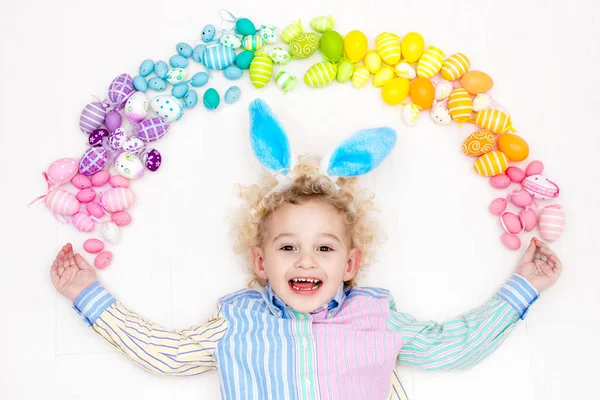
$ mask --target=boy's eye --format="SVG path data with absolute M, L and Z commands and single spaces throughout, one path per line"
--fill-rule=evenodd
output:
M 333 249 L 328 246 L 320 246 L 318 250 L 318 251 L 325 252 L 333 251 Z
M 279 250 L 289 251 L 293 251 L 294 250 L 293 246 L 289 245 L 286 245 L 284 246 Z

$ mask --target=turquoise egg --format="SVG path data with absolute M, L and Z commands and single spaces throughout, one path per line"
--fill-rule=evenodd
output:
M 162 91 L 166 89 L 167 87 L 167 83 L 163 79 L 156 77 L 152 78 L 148 80 L 148 85 L 150 89 L 157 91 Z
M 183 83 L 178 83 L 174 85 L 172 91 L 172 95 L 176 98 L 183 98 L 187 93 L 189 88 L 187 83 L 185 82 L 181 82 Z
M 191 85 L 195 87 L 200 87 L 204 85 L 208 82 L 209 78 L 209 75 L 205 72 L 197 72 L 192 78 L 190 82 Z
M 203 102 L 205 107 L 210 110 L 214 110 L 215 109 L 219 106 L 220 102 L 220 97 L 217 91 L 213 88 L 209 88 L 204 94 L 203 98 Z
M 224 70 L 224 75 L 227 79 L 232 80 L 236 80 L 242 77 L 243 73 L 243 70 L 237 66 L 233 65 L 228 67 Z
M 188 58 L 191 56 L 193 51 L 191 46 L 185 42 L 181 42 L 176 45 L 176 49 L 179 55 L 183 57 Z
M 153 60 L 149 59 L 147 59 L 142 62 L 139 69 L 139 75 L 143 77 L 147 76 L 153 72 L 155 67 Z
M 136 90 L 142 92 L 146 92 L 148 88 L 148 83 L 143 76 L 139 75 L 137 75 L 137 76 L 133 78 L 133 85 Z
M 193 50 L 192 54 L 192 58 L 195 62 L 200 63 L 202 60 L 203 53 L 205 52 L 206 48 L 206 46 L 202 45 L 197 45 Z
M 174 68 L 186 68 L 188 65 L 188 60 L 184 57 L 180 55 L 175 55 L 171 57 L 169 61 L 170 65 Z
M 237 55 L 235 62 L 235 63 L 239 68 L 244 69 L 248 69 L 255 55 L 252 51 L 245 50 Z
M 202 39 L 204 42 L 208 42 L 212 41 L 216 33 L 216 29 L 214 25 L 210 24 L 204 27 L 202 31 Z
M 198 100 L 198 96 L 196 91 L 192 89 L 187 92 L 187 93 L 184 98 L 184 107 L 188 108 L 192 108 L 197 105 Z
M 240 34 L 245 36 L 248 35 L 254 35 L 257 31 L 254 24 L 247 18 L 241 18 L 237 20 L 236 25 L 236 31 Z
M 241 92 L 240 88 L 236 86 L 231 86 L 226 92 L 224 98 L 224 100 L 227 104 L 231 104 L 238 100 L 241 94 Z
M 155 63 L 154 68 L 154 72 L 156 73 L 157 77 L 161 79 L 165 79 L 168 72 L 169 71 L 169 67 L 164 61 L 160 60 Z

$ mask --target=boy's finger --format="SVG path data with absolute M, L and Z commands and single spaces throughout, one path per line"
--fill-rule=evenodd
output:
M 80 269 L 88 269 L 93 270 L 92 266 L 86 261 L 83 258 L 78 252 L 75 256 L 75 261 L 77 265 Z
M 532 239 L 529 245 L 521 260 L 521 263 L 525 262 L 529 262 L 533 261 L 536 249 L 537 248 L 535 243 Z

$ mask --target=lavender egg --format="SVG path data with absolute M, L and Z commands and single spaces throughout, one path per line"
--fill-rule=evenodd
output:
M 122 125 L 122 118 L 119 112 L 115 110 L 112 110 L 106 115 L 105 124 L 109 131 L 113 132 Z
M 154 172 L 158 170 L 161 165 L 162 161 L 162 157 L 160 153 L 155 149 L 151 149 L 151 150 L 144 154 L 144 159 L 143 157 L 144 165 L 152 172 Z

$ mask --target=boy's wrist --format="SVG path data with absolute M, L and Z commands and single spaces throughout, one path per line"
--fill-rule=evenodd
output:
M 97 280 L 83 290 L 77 297 L 73 303 L 73 307 L 88 325 L 93 325 L 97 318 L 109 307 L 117 301 Z
M 529 281 L 522 276 L 514 272 L 511 277 L 498 292 L 497 296 L 507 302 L 516 312 L 519 316 L 520 319 L 524 319 L 530 307 L 539 297 L 539 292 Z

